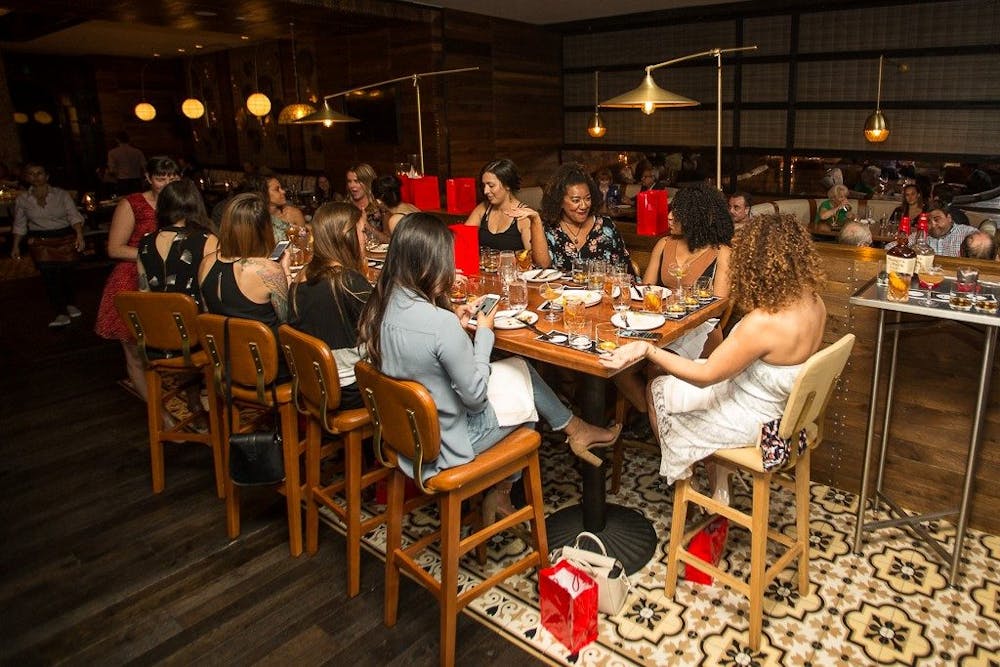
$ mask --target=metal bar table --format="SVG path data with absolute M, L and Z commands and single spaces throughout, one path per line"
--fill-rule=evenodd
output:
M 919 540 L 933 549 L 949 568 L 948 583 L 953 583 L 958 572 L 968 517 L 968 511 L 973 489 L 975 465 L 980 444 L 984 412 L 989 397 L 990 383 L 1000 319 L 997 315 L 971 311 L 965 312 L 951 309 L 946 301 L 938 299 L 934 306 L 924 305 L 923 294 L 905 303 L 887 301 L 885 288 L 872 279 L 849 299 L 852 305 L 878 309 L 878 323 L 871 389 L 854 544 L 855 553 L 861 553 L 863 533 L 893 526 L 909 527 Z M 912 514 L 900 507 L 883 492 L 884 470 L 888 441 L 888 429 L 893 400 L 899 336 L 900 331 L 937 324 L 939 320 L 949 320 L 966 324 L 984 326 L 984 343 L 975 411 L 973 418 L 963 485 L 959 508 L 920 514 Z M 872 463 L 872 452 L 876 418 L 876 407 L 886 332 L 892 335 L 881 442 L 877 459 L 875 491 L 872 497 L 873 509 L 877 511 L 880 501 L 886 503 L 893 518 L 864 523 Z M 951 552 L 922 526 L 922 522 L 958 514 L 954 547 Z M 930 318 L 923 321 L 900 321 L 903 312 Z M 949 293 L 953 281 L 947 280 L 938 286 L 940 292 Z M 886 324 L 886 315 L 894 312 L 894 321 Z

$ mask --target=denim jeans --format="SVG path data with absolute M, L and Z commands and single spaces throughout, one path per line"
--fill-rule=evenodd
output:
M 493 406 L 488 403 L 485 409 L 477 413 L 468 413 L 467 418 L 467 425 L 470 441 L 474 451 L 478 454 L 488 449 L 518 428 L 518 426 L 500 427 Z M 540 416 L 555 430 L 563 430 L 572 418 L 572 413 L 558 398 L 554 392 L 544 381 L 529 363 L 527 367 L 531 378 L 532 390 L 535 406 Z M 535 423 L 529 422 L 525 426 L 533 427 Z

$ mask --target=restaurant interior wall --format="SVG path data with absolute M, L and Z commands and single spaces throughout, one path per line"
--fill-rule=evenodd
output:
M 566 151 L 606 149 L 606 163 L 623 150 L 652 151 L 688 150 L 701 153 L 704 172 L 714 172 L 715 92 L 714 59 L 693 60 L 657 71 L 659 85 L 702 102 L 700 107 L 658 111 L 649 117 L 632 110 L 602 109 L 609 132 L 597 140 L 584 131 L 593 109 L 593 70 L 601 69 L 599 98 L 605 99 L 636 86 L 644 65 L 717 46 L 760 45 L 753 54 L 724 59 L 723 112 L 724 180 L 764 163 L 767 156 L 779 156 L 782 172 L 775 195 L 792 193 L 792 166 L 799 158 L 909 160 L 974 162 L 994 157 L 1000 142 L 1000 5 L 992 0 L 954 0 L 934 3 L 850 2 L 788 8 L 786 3 L 758 3 L 701 7 L 561 25 L 564 35 L 564 138 Z M 861 130 L 874 105 L 878 58 L 881 53 L 910 66 L 905 74 L 892 67 L 883 78 L 882 107 L 891 125 L 890 139 L 880 144 L 867 144 Z

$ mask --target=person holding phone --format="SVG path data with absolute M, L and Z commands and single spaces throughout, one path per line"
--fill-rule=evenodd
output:
M 496 308 L 479 311 L 482 299 L 453 309 L 448 295 L 455 279 L 454 236 L 441 220 L 425 212 L 407 215 L 397 227 L 381 273 L 361 317 L 359 340 L 365 345 L 371 364 L 393 378 L 417 380 L 429 390 L 437 405 L 441 431 L 441 455 L 423 469 L 427 478 L 445 469 L 467 463 L 523 424 L 501 425 L 498 410 L 487 394 L 492 371 L 490 360 L 495 338 L 493 327 Z M 603 428 L 588 423 L 573 415 L 531 366 L 517 358 L 530 385 L 530 395 L 537 413 L 555 430 L 566 432 L 573 453 L 597 467 L 602 462 L 588 449 L 612 445 L 617 440 L 621 426 Z M 484 501 L 484 512 L 488 517 L 513 511 L 509 496 L 512 482 L 507 481 L 491 490 Z M 466 329 L 474 313 L 478 323 L 471 339 Z M 402 469 L 412 475 L 411 462 L 402 460 Z

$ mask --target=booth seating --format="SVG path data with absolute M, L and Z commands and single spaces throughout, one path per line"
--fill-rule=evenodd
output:
M 394 627 L 397 619 L 400 572 L 405 572 L 434 595 L 440 607 L 440 666 L 454 666 L 457 614 L 470 602 L 513 574 L 549 565 L 539 458 L 540 434 L 522 426 L 466 464 L 444 470 L 425 480 L 422 473 L 424 463 L 436 459 L 440 451 L 440 424 L 436 405 L 428 390 L 417 382 L 389 378 L 364 361 L 356 365 L 356 378 L 375 427 L 375 454 L 385 466 L 392 468 L 388 486 L 385 570 L 385 626 Z M 459 562 L 465 554 L 475 549 L 481 563 L 485 561 L 486 541 L 501 532 L 508 531 L 526 521 L 530 523 L 530 552 L 494 572 L 478 585 L 459 592 Z M 522 470 L 527 505 L 487 526 L 480 510 L 472 512 L 470 532 L 463 533 L 462 504 L 467 500 L 477 501 L 479 494 Z M 439 529 L 404 547 L 402 540 L 403 515 L 412 509 L 436 502 L 440 519 Z M 436 578 L 424 567 L 420 554 L 434 541 L 440 542 L 440 578 Z M 409 478 L 397 467 L 400 455 L 413 462 L 414 482 L 421 495 L 404 502 L 404 482 Z
M 315 192 L 316 175 L 290 173 L 292 174 L 274 173 L 286 189 L 298 192 Z M 209 168 L 204 170 L 204 177 L 213 184 L 228 183 L 234 187 L 245 179 L 245 173 L 241 170 Z
M 134 338 L 144 365 L 148 396 L 147 408 L 153 493 L 161 493 L 165 485 L 164 442 L 194 442 L 207 445 L 212 452 L 216 492 L 220 498 L 224 497 L 225 470 L 223 466 L 223 453 L 215 401 L 209 400 L 207 432 L 196 431 L 193 422 L 203 415 L 200 404 L 185 417 L 175 423 L 165 404 L 176 397 L 183 400 L 192 389 L 199 398 L 203 379 L 210 388 L 212 383 L 212 366 L 206 352 L 200 348 L 201 342 L 197 320 L 198 308 L 191 296 L 179 293 L 126 291 L 115 296 L 115 305 Z M 174 381 L 166 389 L 164 381 L 168 376 Z
M 256 423 L 241 424 L 241 407 L 257 412 L 260 419 L 277 412 L 282 439 L 285 477 L 279 488 L 285 494 L 289 535 L 289 548 L 292 556 L 299 556 L 303 550 L 302 527 L 302 506 L 303 489 L 300 472 L 300 460 L 305 446 L 299 437 L 298 416 L 293 399 L 291 382 L 278 383 L 278 351 L 274 335 L 270 328 L 258 321 L 203 313 L 197 317 L 213 367 L 213 390 L 210 394 L 210 400 L 218 401 L 222 439 L 225 455 L 225 498 L 227 535 L 234 540 L 240 533 L 240 487 L 234 485 L 228 472 L 230 431 L 224 410 L 230 409 L 225 403 L 225 385 L 226 363 L 231 377 L 233 428 L 236 433 L 255 429 Z M 229 319 L 229 350 L 226 345 L 225 323 Z
M 843 371 L 855 342 L 855 334 L 847 334 L 831 345 L 815 353 L 805 362 L 794 384 L 780 422 L 779 436 L 790 443 L 790 457 L 783 468 L 771 471 L 764 470 L 760 443 L 747 443 L 747 447 L 717 450 L 706 461 L 727 466 L 752 476 L 752 514 L 748 515 L 695 490 L 690 479 L 677 480 L 669 543 L 665 595 L 674 597 L 680 562 L 710 574 L 749 598 L 749 645 L 754 652 L 760 649 L 764 595 L 769 584 L 790 564 L 797 560 L 799 594 L 804 597 L 809 593 L 809 548 L 810 454 L 822 442 L 826 408 L 838 379 Z M 719 514 L 751 532 L 751 547 L 749 580 L 739 578 L 700 558 L 684 548 L 696 532 L 684 532 L 688 503 L 693 503 L 713 514 Z M 770 486 L 773 477 L 781 482 L 780 472 L 793 473 L 796 515 L 794 535 L 790 536 L 769 528 Z M 766 567 L 767 543 L 769 538 L 785 547 L 784 552 L 770 567 Z M 798 452 L 799 432 L 806 430 L 807 446 L 802 453 Z
M 783 199 L 756 203 L 751 208 L 752 215 L 757 215 L 774 213 L 794 215 L 801 225 L 810 226 L 815 219 L 819 205 L 826 200 L 826 196 L 816 198 L 805 198 Z M 880 199 L 847 199 L 852 207 L 852 213 L 856 214 L 864 208 L 868 208 L 871 213 L 871 218 L 877 221 L 883 218 L 888 218 L 896 208 L 900 205 L 900 201 Z M 979 227 L 990 218 L 990 214 L 974 211 L 965 211 L 972 226 Z

